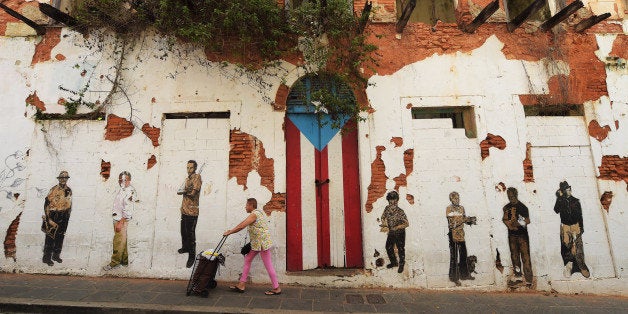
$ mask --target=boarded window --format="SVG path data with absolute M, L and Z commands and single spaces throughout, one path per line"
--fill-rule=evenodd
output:
M 420 22 L 433 25 L 439 20 L 443 22 L 452 23 L 456 23 L 455 12 L 455 7 L 454 0 L 416 0 L 416 5 L 410 17 L 409 22 Z M 396 0 L 396 5 L 398 17 L 400 17 L 404 7 L 411 1 L 409 0 Z
M 475 138 L 477 135 L 474 110 L 472 106 L 459 106 L 454 107 L 416 107 L 412 108 L 412 119 L 451 119 L 453 128 L 465 129 L 465 135 L 469 138 Z
M 525 116 L 584 116 L 583 106 L 575 104 L 558 104 L 556 105 L 525 105 L 524 110 Z

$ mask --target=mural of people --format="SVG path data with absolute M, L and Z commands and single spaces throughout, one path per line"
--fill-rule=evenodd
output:
M 571 187 L 566 180 L 559 183 L 559 188 L 556 192 L 556 202 L 554 206 L 554 211 L 560 215 L 561 223 L 560 227 L 561 249 L 561 255 L 565 266 L 564 273 L 565 278 L 576 272 L 580 272 L 586 279 L 590 277 L 589 269 L 585 263 L 584 256 L 582 236 L 584 232 L 582 211 L 580 201 L 572 195 Z
M 197 162 L 194 160 L 189 160 L 187 164 L 187 173 L 188 175 L 182 187 L 177 193 L 179 195 L 183 195 L 181 209 L 181 217 L 180 228 L 182 245 L 178 252 L 180 254 L 188 253 L 188 259 L 186 263 L 186 267 L 189 268 L 194 264 L 196 248 L 196 244 L 195 231 L 199 213 L 199 205 L 200 191 L 202 183 L 201 175 L 196 173 L 197 167 Z
M 513 268 L 514 281 L 513 279 L 510 284 L 517 284 L 521 283 L 522 270 L 521 267 L 523 263 L 523 273 L 525 277 L 525 285 L 530 286 L 532 285 L 533 276 L 531 264 L 529 241 L 529 237 L 527 227 L 530 223 L 529 212 L 527 207 L 518 200 L 518 190 L 512 186 L 507 189 L 507 194 L 509 201 L 503 208 L 503 216 L 502 220 L 508 229 L 508 236 L 509 246 Z
M 399 194 L 395 191 L 392 191 L 387 194 L 386 198 L 390 204 L 386 206 L 381 217 L 381 231 L 388 233 L 385 246 L 390 262 L 386 267 L 390 269 L 398 266 L 398 273 L 402 273 L 405 265 L 405 239 L 406 235 L 405 230 L 409 225 L 407 217 L 404 211 L 398 207 Z M 396 246 L 399 257 L 399 262 L 395 254 L 394 249 Z
M 53 261 L 61 264 L 63 261 L 60 256 L 62 250 L 65 234 L 67 229 L 71 211 L 72 203 L 72 189 L 66 184 L 70 177 L 67 171 L 61 171 L 58 177 L 58 184 L 52 187 L 45 199 L 44 206 L 44 214 L 43 218 L 42 229 L 45 233 L 45 241 L 42 262 L 50 266 L 54 265 Z
M 464 207 L 460 205 L 460 198 L 458 193 L 454 191 L 449 194 L 449 198 L 451 203 L 446 209 L 446 217 L 447 217 L 449 233 L 448 232 L 450 254 L 449 279 L 458 286 L 461 285 L 460 280 L 471 280 L 476 279 L 470 275 L 469 262 L 467 258 L 467 253 L 464 229 L 464 224 L 472 225 L 476 223 L 476 217 L 468 217 L 466 216 Z
M 131 184 L 131 173 L 124 171 L 119 174 L 119 180 L 120 188 L 114 200 L 112 208 L 112 214 L 114 231 L 113 244 L 113 252 L 111 258 L 110 263 L 104 266 L 103 270 L 108 271 L 120 266 L 128 266 L 128 260 L 127 235 L 128 222 L 132 217 L 132 213 L 134 209 L 134 203 L 138 201 L 135 189 Z

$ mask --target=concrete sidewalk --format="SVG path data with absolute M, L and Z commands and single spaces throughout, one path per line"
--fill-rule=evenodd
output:
M 558 295 L 534 292 L 520 293 L 489 293 L 462 291 L 436 291 L 389 289 L 349 289 L 294 286 L 282 286 L 283 294 L 275 296 L 267 296 L 263 293 L 269 286 L 248 285 L 246 293 L 234 293 L 228 289 L 229 283 L 219 282 L 217 287 L 209 292 L 209 297 L 186 296 L 187 281 L 175 280 L 141 279 L 102 277 L 86 277 L 0 273 L 0 313 L 28 312 L 33 313 L 193 313 L 303 313 L 307 312 L 412 313 L 548 313 L 628 313 L 628 298 L 580 295 Z

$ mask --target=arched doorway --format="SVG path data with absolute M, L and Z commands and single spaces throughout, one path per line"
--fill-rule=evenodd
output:
M 287 173 L 286 183 L 287 187 L 287 270 L 292 271 L 331 267 L 342 268 L 356 268 L 363 267 L 361 216 L 359 187 L 357 131 L 355 121 L 340 120 L 340 125 L 346 125 L 345 132 L 331 126 L 330 116 L 320 111 L 322 103 L 318 106 L 312 105 L 312 96 L 318 91 L 324 89 L 339 97 L 356 101 L 353 93 L 348 85 L 331 75 L 309 75 L 301 78 L 292 86 L 287 101 L 287 113 L 285 118 Z

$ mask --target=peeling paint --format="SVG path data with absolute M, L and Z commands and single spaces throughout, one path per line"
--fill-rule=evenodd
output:
M 22 213 L 21 211 L 13 221 L 12 221 L 7 230 L 4 241 L 4 252 L 5 258 L 13 258 L 14 262 L 16 259 L 16 247 L 15 242 L 18 229 Z
M 103 160 L 101 160 L 101 169 L 100 174 L 105 180 L 105 181 L 109 179 L 110 175 L 111 163 Z
M 34 93 L 28 96 L 25 100 L 26 103 L 30 105 L 34 106 L 40 110 L 41 111 L 46 111 L 45 103 L 38 98 L 36 90 Z
M 607 138 L 608 134 L 611 130 L 611 128 L 607 125 L 601 127 L 597 120 L 591 120 L 588 126 L 589 135 L 594 138 L 598 141 L 601 142 L 605 139 Z
M 230 131 L 229 173 L 229 179 L 236 177 L 237 183 L 247 189 L 246 182 L 249 173 L 254 170 L 258 172 L 261 178 L 261 185 L 267 188 L 271 193 L 274 192 L 274 159 L 266 157 L 263 144 L 260 140 L 253 136 L 235 129 Z
M 490 155 L 489 148 L 491 147 L 495 147 L 501 150 L 505 149 L 506 147 L 506 143 L 504 139 L 500 136 L 498 134 L 497 136 L 490 133 L 488 133 L 486 139 L 482 141 L 481 141 L 480 145 L 481 149 L 481 154 L 482 160 L 483 160 Z
M 51 51 L 56 45 L 60 43 L 61 37 L 61 28 L 46 28 L 46 34 L 42 37 L 42 41 L 37 44 L 35 50 L 32 60 L 31 65 L 34 65 L 41 62 L 45 62 L 51 60 Z
M 147 161 L 147 170 L 151 169 L 157 162 L 156 157 L 155 155 L 151 155 Z
M 160 128 L 155 127 L 151 127 L 148 123 L 145 123 L 142 127 L 142 131 L 151 141 L 153 146 L 155 147 L 159 146 L 159 144 Z
M 134 129 L 134 125 L 129 121 L 123 118 L 117 116 L 113 114 L 109 114 L 107 117 L 107 123 L 106 127 L 105 140 L 114 141 L 126 138 L 132 135 Z
M 378 199 L 384 196 L 386 192 L 386 181 L 388 178 L 385 173 L 385 165 L 382 159 L 382 152 L 387 149 L 383 146 L 376 146 L 376 152 L 377 152 L 375 160 L 371 164 L 371 181 L 368 187 L 368 194 L 365 206 L 366 211 L 369 213 L 373 210 L 373 203 Z
M 523 181 L 527 183 L 534 182 L 533 165 L 532 166 L 531 155 L 531 148 L 532 146 L 530 142 L 526 143 L 526 157 L 523 161 L 524 179 Z
M 613 196 L 613 192 L 611 191 L 605 191 L 601 197 L 600 200 L 600 202 L 602 206 L 607 212 L 608 214 L 611 205 Z

